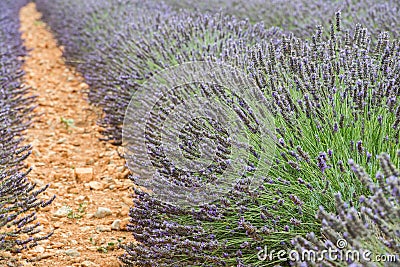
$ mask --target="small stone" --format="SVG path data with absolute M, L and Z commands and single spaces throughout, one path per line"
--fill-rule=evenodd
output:
M 76 197 L 75 200 L 78 201 L 83 201 L 87 199 L 88 199 L 87 196 L 80 195 Z
M 45 184 L 43 180 L 39 179 L 34 179 L 34 183 L 35 183 L 39 186 L 43 186 Z
M 110 161 L 107 167 L 107 169 L 108 169 L 110 173 L 114 173 L 115 171 L 116 165 Z
M 85 262 L 84 260 L 81 264 L 82 267 L 95 267 L 100 265 L 97 265 L 97 264 L 87 260 Z
M 81 134 L 85 133 L 85 128 L 81 127 L 75 127 L 74 130 L 75 132 Z
M 98 207 L 98 208 L 95 214 L 93 215 L 97 218 L 103 218 L 112 214 L 111 210 L 107 208 L 103 207 Z
M 113 183 L 114 181 L 114 179 L 112 177 L 106 176 L 102 178 L 105 182 L 109 183 Z
M 96 229 L 96 231 L 101 232 L 109 232 L 111 231 L 111 227 L 109 226 L 99 225 L 101 226 L 97 226 Z
M 118 167 L 117 167 L 116 171 L 119 172 L 123 172 L 125 170 L 125 166 L 120 166 Z
M 116 154 L 116 151 L 114 150 L 110 150 L 112 151 L 106 152 L 106 156 L 111 157 Z
M 97 251 L 97 247 L 95 246 L 88 246 L 85 248 L 91 251 L 96 252 Z
M 34 149 L 33 148 L 32 153 L 35 157 L 39 158 L 43 155 L 38 151 L 40 150 Z
M 57 143 L 58 144 L 66 143 L 64 142 L 68 139 L 64 138 L 62 138 L 58 140 Z
M 125 179 L 129 176 L 130 172 L 128 168 L 127 170 L 126 170 L 123 172 L 118 172 L 117 174 L 117 178 L 120 179 Z M 130 186 L 131 184 L 133 182 L 130 182 Z
M 66 239 L 70 237 L 71 235 L 72 237 L 72 233 L 70 232 L 63 233 L 65 232 L 61 233 L 61 236 Z
M 67 189 L 67 192 L 70 193 L 74 194 L 78 194 L 79 192 L 78 188 L 74 187 L 71 187 Z
M 77 182 L 88 182 L 92 180 L 93 178 L 93 168 L 76 168 L 75 171 L 75 175 Z
M 66 217 L 71 211 L 71 209 L 70 208 L 66 206 L 62 206 L 62 207 L 52 214 L 56 217 Z
M 73 141 L 72 144 L 74 146 L 80 146 L 81 144 L 77 141 Z
M 100 182 L 96 181 L 92 181 L 90 182 L 89 183 L 89 187 L 94 190 L 101 190 L 103 189 L 103 185 Z
M 34 252 L 40 253 L 44 253 L 45 249 L 43 246 L 36 246 L 34 250 L 36 251 Z
M 80 253 L 75 249 L 69 249 L 65 251 L 65 254 L 71 257 L 79 257 L 80 255 Z
M 121 220 L 118 219 L 114 221 L 113 222 L 111 226 L 111 229 L 114 230 L 118 230 L 116 231 L 120 230 Z
M 80 231 L 82 232 L 85 232 L 90 231 L 91 227 L 89 226 L 83 226 L 85 227 L 80 227 Z
M 57 242 L 52 244 L 52 248 L 61 248 L 65 245 L 64 244 L 60 242 Z

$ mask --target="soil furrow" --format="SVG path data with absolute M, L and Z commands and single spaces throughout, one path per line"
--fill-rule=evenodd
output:
M 20 11 L 22 37 L 29 54 L 26 58 L 23 68 L 26 73 L 24 82 L 32 88 L 32 94 L 37 96 L 37 105 L 34 122 L 26 134 L 27 142 L 33 146 L 32 154 L 26 162 L 34 169 L 30 174 L 30 179 L 40 185 L 51 183 L 50 187 L 46 192 L 47 196 L 58 195 L 51 206 L 38 213 L 38 219 L 47 231 L 54 229 L 54 235 L 37 247 L 21 255 L 22 259 L 33 258 L 37 260 L 26 266 L 120 266 L 116 257 L 124 252 L 117 245 L 133 239 L 131 234 L 125 231 L 128 220 L 128 213 L 131 202 L 131 182 L 127 177 L 128 172 L 115 147 L 110 144 L 99 141 L 99 127 L 95 124 L 101 114 L 99 109 L 88 104 L 86 100 L 88 87 L 83 81 L 82 77 L 64 63 L 61 48 L 57 46 L 55 39 L 44 23 L 40 21 L 40 14 L 36 11 L 34 3 L 30 3 Z

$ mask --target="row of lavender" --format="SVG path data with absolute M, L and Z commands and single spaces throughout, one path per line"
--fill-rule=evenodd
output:
M 215 203 L 190 210 L 163 203 L 143 192 L 137 190 L 130 228 L 139 242 L 125 247 L 127 254 L 120 259 L 129 266 L 144 265 L 163 266 L 267 266 L 279 263 L 280 259 L 261 259 L 256 255 L 266 246 L 270 249 L 289 249 L 293 247 L 300 251 L 334 246 L 340 238 L 345 238 L 349 244 L 345 249 L 370 250 L 378 254 L 399 254 L 399 171 L 395 169 L 400 160 L 396 152 L 399 141 L 400 110 L 399 105 L 399 43 L 389 37 L 398 35 L 398 29 L 389 28 L 393 17 L 387 16 L 387 22 L 382 15 L 370 25 L 372 34 L 360 25 L 351 26 L 351 17 L 340 18 L 340 13 L 332 14 L 332 22 L 318 21 L 328 26 L 328 32 L 319 25 L 311 37 L 304 33 L 301 40 L 276 28 L 267 29 L 263 24 L 254 24 L 228 16 L 184 10 L 177 11 L 173 7 L 155 2 L 116 1 L 57 1 L 37 0 L 38 7 L 65 49 L 65 57 L 81 71 L 91 86 L 90 100 L 104 108 L 105 116 L 102 121 L 106 138 L 119 144 L 124 113 L 132 94 L 148 78 L 165 68 L 189 61 L 223 61 L 240 67 L 257 80 L 258 87 L 273 104 L 264 111 L 273 113 L 276 126 L 276 151 L 273 166 L 256 192 L 250 191 L 245 184 L 238 184 L 227 197 Z M 238 117 L 249 129 L 251 123 L 258 123 L 244 107 L 238 113 Z M 175 174 L 176 166 L 165 166 L 162 155 L 154 158 L 155 164 L 165 173 Z M 257 160 L 264 151 L 252 149 L 253 161 L 248 163 L 250 169 L 260 164 Z M 148 142 L 158 143 L 157 133 L 162 130 L 156 127 Z M 325 260 L 322 264 L 345 265 L 352 262 Z M 391 31 L 379 33 L 380 26 Z M 374 263 L 360 262 L 363 266 Z
M 343 21 L 345 27 L 351 28 L 353 24 L 359 23 L 368 28 L 374 36 L 378 36 L 380 31 L 392 31 L 393 38 L 398 38 L 400 33 L 398 30 L 400 6 L 399 2 L 394 0 L 357 0 L 337 1 L 325 0 L 303 1 L 279 0 L 271 0 L 267 1 L 261 0 L 242 1 L 238 0 L 208 0 L 202 1 L 180 0 L 167 0 L 175 8 L 192 9 L 202 11 L 215 11 L 219 10 L 227 14 L 234 15 L 241 18 L 247 18 L 253 22 L 258 22 L 263 21 L 268 25 L 273 25 L 291 31 L 297 36 L 308 36 L 314 34 L 315 25 L 321 24 L 325 27 L 329 27 L 329 22 L 331 19 L 332 11 L 338 10 L 342 10 L 342 16 L 348 18 Z
M 61 45 L 66 46 L 64 55 L 68 61 L 76 66 L 78 71 L 82 72 L 91 89 L 89 97 L 92 103 L 100 105 L 104 111 L 104 118 L 99 122 L 104 128 L 104 138 L 117 144 L 121 144 L 122 139 L 121 130 L 126 109 L 132 94 L 145 80 L 156 72 L 183 62 L 203 60 L 211 56 L 221 57 L 226 56 L 227 48 L 229 42 L 241 40 L 246 43 L 253 44 L 265 38 L 271 39 L 279 33 L 277 28 L 267 29 L 260 24 L 252 25 L 247 21 L 242 21 L 228 16 L 205 14 L 198 12 L 175 11 L 168 5 L 154 1 L 88 1 L 83 4 L 79 1 L 71 1 L 67 3 L 60 3 L 56 1 L 37 1 L 38 7 L 43 14 L 45 19 L 52 27 Z M 83 13 L 77 15 L 76 9 Z M 69 16 L 73 11 L 75 16 Z
M 59 5 L 57 1 L 37 1 L 40 9 L 41 3 L 45 3 L 47 8 L 42 9 L 45 19 L 52 22 L 57 38 L 65 48 L 64 56 L 82 72 L 91 87 L 90 101 L 103 107 L 105 116 L 99 123 L 104 127 L 104 139 L 120 144 L 122 139 L 121 130 L 125 110 L 129 102 L 131 94 L 126 95 L 125 92 L 131 92 L 136 83 L 140 84 L 155 71 L 162 69 L 170 65 L 162 65 L 171 60 L 170 55 L 181 58 L 172 59 L 174 64 L 185 60 L 204 59 L 205 53 L 219 56 L 225 47 L 219 47 L 214 51 L 209 51 L 209 46 L 221 43 L 221 40 L 206 40 L 199 38 L 204 43 L 197 43 L 198 39 L 188 40 L 185 31 L 198 25 L 207 25 L 207 20 L 217 20 L 203 15 L 204 10 L 216 10 L 220 7 L 223 12 L 242 18 L 245 24 L 255 23 L 255 31 L 264 31 L 265 33 L 249 34 L 242 36 L 250 45 L 265 37 L 271 38 L 279 30 L 274 26 L 280 26 L 285 32 L 292 31 L 299 37 L 308 37 L 314 33 L 315 25 L 322 24 L 328 29 L 333 17 L 333 10 L 343 10 L 344 26 L 352 31 L 352 24 L 360 23 L 370 31 L 373 42 L 377 41 L 380 31 L 390 31 L 393 38 L 398 38 L 397 16 L 400 11 L 400 5 L 396 0 L 382 3 L 368 0 L 339 2 L 333 1 L 289 1 L 285 0 L 271 1 L 239 1 L 213 0 L 206 2 L 200 1 L 194 4 L 183 1 L 167 1 L 168 5 L 155 1 L 124 1 L 73 1 Z M 228 27 L 237 27 L 234 35 L 217 36 L 225 40 L 231 40 L 238 35 L 239 26 L 231 25 L 217 29 L 222 32 L 232 30 Z M 178 56 L 174 56 L 183 43 L 188 47 L 185 55 L 178 52 Z M 209 24 L 206 28 L 202 27 L 192 33 L 196 36 L 211 27 Z M 146 59 L 152 60 L 154 70 L 149 71 L 144 67 L 149 64 Z M 167 36 L 153 36 L 154 31 L 165 32 Z M 190 8 L 199 11 L 178 11 L 179 7 Z M 167 48 L 172 47 L 170 52 L 158 55 L 160 51 Z M 137 54 L 136 58 L 125 58 L 127 53 Z M 177 34 L 172 40 L 168 36 L 169 31 Z M 140 38 L 146 38 L 153 42 L 143 43 Z M 159 63 L 159 57 L 167 59 Z M 135 39 L 135 43 L 125 41 Z M 111 104 L 117 100 L 118 106 Z M 115 60 L 124 57 L 124 61 Z M 104 77 L 113 77 L 114 81 Z M 238 25 L 241 19 L 236 19 Z M 114 55 L 120 49 L 121 53 Z M 225 21 L 232 20 L 225 17 Z M 74 16 L 68 16 L 73 12 Z
M 49 205 L 53 198 L 47 201 L 41 200 L 39 196 L 48 187 L 38 188 L 28 180 L 27 176 L 29 172 L 24 166 L 24 160 L 30 155 L 30 146 L 23 144 L 23 132 L 30 124 L 30 115 L 34 106 L 34 97 L 27 96 L 28 90 L 22 83 L 23 72 L 21 71 L 22 59 L 25 53 L 20 36 L 18 15 L 19 9 L 28 2 L 23 0 L 11 1 L 2 1 L 2 9 L 0 15 L 0 139 L 0 265 L 9 264 L 13 260 L 3 252 L 19 252 L 23 249 L 37 245 L 38 241 L 48 238 L 50 234 L 41 234 L 40 224 L 36 222 L 36 212 L 42 207 Z

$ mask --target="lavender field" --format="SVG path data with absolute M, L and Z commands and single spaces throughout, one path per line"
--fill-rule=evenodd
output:
M 48 29 L 56 39 L 66 63 L 80 74 L 88 86 L 87 101 L 101 113 L 97 121 L 101 137 L 98 142 L 112 144 L 125 162 L 133 192 L 127 228 L 130 238 L 119 245 L 118 265 L 127 266 L 398 266 L 400 259 L 400 138 L 400 2 L 363 0 L 333 1 L 235 0 L 180 1 L 130 0 L 35 0 L 36 7 Z M 29 182 L 29 173 L 24 163 L 32 147 L 23 143 L 24 131 L 31 126 L 36 97 L 28 94 L 21 69 L 26 51 L 22 44 L 19 31 L 18 10 L 29 1 L 6 1 L 0 15 L 0 133 L 0 232 L 0 251 L 11 251 L 12 255 L 52 237 L 51 229 L 37 235 L 36 213 L 53 202 L 54 198 L 36 198 L 50 186 L 38 189 Z M 13 266 L 14 260 L 0 255 L 0 266 Z

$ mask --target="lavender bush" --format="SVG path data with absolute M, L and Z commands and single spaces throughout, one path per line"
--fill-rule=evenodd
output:
M 398 165 L 400 160 L 394 157 L 399 141 L 400 112 L 397 86 L 399 63 L 399 44 L 390 40 L 386 32 L 379 35 L 377 44 L 373 46 L 367 30 L 357 25 L 352 33 L 341 25 L 340 13 L 336 14 L 335 23 L 330 26 L 327 34 L 320 25 L 311 39 L 304 41 L 290 35 L 284 36 L 280 46 L 266 42 L 258 44 L 250 54 L 240 53 L 236 59 L 258 82 L 259 87 L 271 101 L 277 129 L 276 137 L 278 149 L 274 166 L 266 176 L 264 185 L 254 192 L 239 184 L 225 200 L 202 207 L 198 210 L 186 210 L 160 202 L 139 190 L 131 214 L 131 228 L 138 243 L 125 247 L 128 253 L 121 259 L 129 266 L 140 265 L 211 266 L 268 266 L 278 263 L 274 261 L 259 262 L 256 253 L 266 245 L 271 249 L 290 248 L 292 239 L 299 235 L 304 236 L 310 231 L 318 234 L 319 222 L 314 217 L 321 205 L 328 212 L 336 212 L 335 195 L 340 192 L 343 199 L 358 207 L 356 200 L 361 196 L 369 193 L 352 170 L 353 162 L 364 165 L 370 173 L 377 172 L 379 165 L 377 157 L 384 150 L 393 158 L 393 164 Z
M 335 195 L 336 203 L 336 213 L 334 214 L 325 211 L 323 207 L 317 212 L 317 217 L 322 223 L 320 231 L 324 239 L 318 240 L 313 232 L 304 237 L 299 237 L 294 240 L 295 246 L 300 256 L 307 250 L 312 250 L 318 252 L 331 248 L 339 250 L 336 245 L 339 239 L 346 239 L 346 246 L 341 249 L 338 255 L 345 255 L 346 251 L 357 251 L 362 255 L 369 250 L 372 254 L 368 258 L 358 257 L 361 259 L 353 258 L 342 258 L 340 262 L 325 257 L 321 262 L 303 261 L 293 262 L 299 266 L 315 266 L 319 265 L 334 266 L 345 266 L 351 264 L 361 266 L 377 266 L 377 263 L 368 259 L 375 260 L 375 256 L 380 255 L 388 256 L 393 254 L 394 258 L 389 261 L 381 262 L 386 266 L 397 266 L 400 260 L 399 256 L 400 238 L 399 228 L 400 218 L 400 210 L 399 206 L 400 200 L 400 172 L 390 160 L 389 155 L 384 153 L 379 156 L 381 169 L 376 175 L 378 182 L 377 186 L 363 168 L 355 164 L 353 160 L 348 161 L 352 169 L 356 175 L 369 190 L 372 196 L 361 196 L 359 200 L 361 207 L 358 209 L 345 203 L 342 198 L 340 193 Z M 400 156 L 399 150 L 396 156 Z
M 37 245 L 38 241 L 48 238 L 51 234 L 40 235 L 40 224 L 35 222 L 37 209 L 51 204 L 54 197 L 46 201 L 38 197 L 48 186 L 39 189 L 26 178 L 29 172 L 24 166 L 23 161 L 30 155 L 30 146 L 22 144 L 23 138 L 22 133 L 29 126 L 34 98 L 27 96 L 28 88 L 24 87 L 21 82 L 23 73 L 20 69 L 22 62 L 20 57 L 25 55 L 19 31 L 18 11 L 27 1 L 2 1 L 3 8 L 0 17 L 0 87 L 1 91 L 0 98 L 0 264 L 11 264 L 12 259 L 5 255 L 3 251 L 19 252 L 23 249 Z

